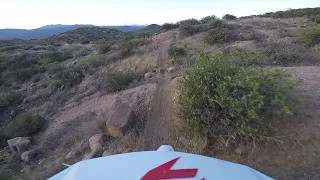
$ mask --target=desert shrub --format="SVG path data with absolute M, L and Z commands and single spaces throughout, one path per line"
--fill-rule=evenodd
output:
M 300 30 L 300 32 L 298 32 L 298 34 L 295 40 L 296 43 L 303 44 L 307 46 L 313 46 L 320 43 L 320 25 L 317 25 L 315 26 Z
M 207 16 L 201 19 L 200 22 L 203 23 L 207 23 L 213 20 L 217 20 L 217 17 L 213 15 L 211 16 Z
M 183 56 L 187 54 L 187 52 L 185 48 L 184 47 L 176 46 L 170 46 L 168 50 L 168 53 L 170 57 L 175 58 Z
M 162 28 L 167 31 L 173 29 L 179 28 L 179 24 L 167 23 L 166 23 L 162 25 Z
M 54 80 L 50 83 L 49 87 L 54 91 L 58 90 L 63 84 L 61 80 Z
M 133 54 L 135 49 L 137 49 L 141 42 L 139 40 L 133 39 L 128 39 L 130 40 L 125 40 L 120 44 L 120 48 L 121 54 L 124 58 L 125 57 L 129 56 Z
M 103 86 L 106 92 L 115 92 L 123 90 L 135 79 L 137 78 L 137 75 L 135 73 L 128 71 L 124 72 L 118 71 L 110 71 L 106 73 L 105 74 L 103 80 Z
M 185 24 L 187 25 L 180 25 L 179 28 L 180 34 L 183 36 L 190 36 L 195 34 L 201 32 L 202 26 L 200 25 L 191 25 Z
M 229 14 L 225 14 L 222 18 L 222 19 L 227 20 L 233 20 L 237 19 L 237 17 L 233 15 Z
M 99 53 L 104 54 L 105 54 L 112 50 L 112 46 L 109 44 L 103 44 L 99 46 L 98 49 Z
M 14 45 L 15 46 L 9 46 L 1 47 L 0 49 L 0 53 L 8 51 L 10 51 L 21 48 L 22 47 L 18 46 Z
M 23 82 L 29 79 L 40 72 L 39 71 L 38 69 L 33 67 L 34 68 L 25 68 L 17 69 L 17 70 L 13 72 L 14 77 L 18 80 L 22 82 Z
M 59 52 L 61 51 L 54 51 L 50 52 L 46 52 L 40 55 L 39 58 L 39 62 L 42 63 L 48 63 L 53 62 L 55 61 L 60 62 L 73 58 L 73 56 L 71 52 L 69 51 Z
M 10 138 L 18 136 L 31 136 L 36 133 L 40 131 L 44 126 L 46 122 L 44 118 L 39 115 L 33 115 L 29 113 L 24 113 L 20 114 L 12 121 L 6 126 L 4 130 L 5 134 L 6 137 Z
M 284 66 L 294 65 L 301 64 L 307 65 L 309 64 L 316 63 L 316 58 L 312 56 L 310 50 L 307 48 L 303 46 L 296 44 L 283 41 L 271 41 L 267 42 L 262 42 L 259 49 L 266 55 L 271 58 L 269 64 Z
M 0 108 L 3 107 L 7 106 L 12 102 L 14 97 L 12 93 L 8 91 L 0 91 Z
M 62 81 L 65 86 L 71 87 L 75 85 L 80 83 L 84 77 L 85 76 L 83 72 L 80 68 L 77 67 L 73 67 L 75 68 L 67 69 L 57 74 L 57 79 Z
M 79 63 L 80 64 L 80 68 L 84 71 L 87 72 L 85 71 L 90 71 L 96 68 L 105 64 L 105 61 L 102 59 L 96 56 L 89 56 L 82 58 Z
M 192 18 L 192 19 L 183 20 L 178 23 L 181 25 L 196 25 L 201 23 L 196 19 Z
M 185 72 L 179 82 L 179 97 L 180 115 L 190 126 L 193 130 L 197 129 L 206 135 L 213 137 L 223 135 L 226 137 L 232 137 L 230 143 L 239 143 L 245 141 L 250 141 L 268 133 L 270 121 L 267 117 L 270 115 L 281 115 L 294 113 L 296 108 L 293 104 L 301 104 L 302 102 L 296 87 L 298 83 L 290 79 L 289 75 L 279 70 L 256 68 L 252 66 L 244 65 L 239 65 L 227 55 L 218 54 L 217 56 L 203 55 L 199 56 L 194 65 Z
M 216 28 L 209 30 L 204 36 L 204 41 L 208 43 L 208 44 L 223 43 L 227 42 L 231 40 L 235 39 L 235 37 L 233 33 L 230 29 L 226 28 Z
M 317 22 L 315 23 L 320 24 L 320 14 L 312 17 L 312 21 Z
M 89 48 L 83 47 L 85 48 L 82 48 L 75 52 L 74 55 L 76 57 L 80 57 L 88 55 L 92 52 Z

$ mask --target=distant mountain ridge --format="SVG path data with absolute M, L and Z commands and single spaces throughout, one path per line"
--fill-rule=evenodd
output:
M 105 26 L 85 25 L 81 25 L 77 24 L 73 25 L 68 25 L 57 24 L 53 25 L 48 25 L 40 27 L 40 28 L 28 30 L 24 29 L 0 29 L 0 40 L 4 40 L 21 39 L 25 40 L 36 39 L 42 39 L 51 37 L 62 33 L 80 28 L 95 27 L 100 27 L 119 30 L 123 32 L 127 32 L 136 31 L 142 29 L 147 26 L 142 25 L 122 26 Z

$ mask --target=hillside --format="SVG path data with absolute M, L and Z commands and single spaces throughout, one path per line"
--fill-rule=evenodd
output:
M 315 14 L 308 16 L 310 8 L 293 12 L 304 12 L 293 17 L 261 17 L 257 16 L 238 18 L 227 14 L 222 20 L 214 16 L 207 16 L 200 20 L 192 19 L 183 20 L 175 24 L 166 23 L 166 28 L 153 24 L 138 31 L 128 33 L 117 30 L 100 27 L 86 27 L 73 30 L 41 40 L 0 40 L 0 179 L 46 179 L 63 170 L 62 164 L 73 164 L 82 160 L 123 153 L 154 150 L 165 144 L 171 145 L 175 151 L 191 153 L 212 157 L 249 166 L 275 179 L 320 179 L 319 171 L 320 163 L 320 122 L 320 92 L 320 28 Z M 123 137 L 116 133 L 110 127 L 110 119 L 122 104 L 127 104 L 133 113 L 132 120 L 125 123 L 127 128 L 117 129 Z M 8 147 L 8 140 L 17 137 L 30 137 L 23 141 L 27 146 L 24 153 L 34 154 L 26 158 Z M 90 137 L 100 137 L 98 151 L 94 151 L 89 142 Z M 41 29 L 50 29 L 55 27 L 48 26 Z
M 35 29 L 28 30 L 22 29 L 0 29 L 0 40 L 22 39 L 24 40 L 37 39 L 41 39 L 48 38 L 52 36 L 57 35 L 62 33 L 80 28 L 91 27 L 97 27 L 93 25 L 48 25 Z M 128 32 L 140 30 L 146 26 L 132 25 L 134 26 L 100 26 L 104 28 L 115 29 L 124 32 Z

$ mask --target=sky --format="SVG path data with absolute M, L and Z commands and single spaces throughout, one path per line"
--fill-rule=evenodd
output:
M 281 10 L 310 7 L 320 7 L 320 0 L 0 0 L 0 29 L 7 28 L 33 29 L 50 24 L 82 24 L 105 25 L 130 25 L 162 24 L 166 22 L 176 22 L 184 19 L 193 18 L 199 19 L 209 15 L 214 15 L 221 17 L 225 14 L 229 13 L 238 16 L 244 16 L 276 11 Z

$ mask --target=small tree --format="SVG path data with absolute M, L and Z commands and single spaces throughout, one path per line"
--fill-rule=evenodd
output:
M 167 23 L 166 23 L 162 25 L 162 28 L 167 31 L 173 29 L 179 28 L 179 24 Z
M 210 16 L 207 16 L 201 19 L 200 22 L 203 23 L 207 23 L 213 20 L 216 20 L 218 18 L 214 15 Z
M 222 19 L 227 20 L 233 20 L 237 19 L 237 17 L 233 15 L 229 14 L 227 14 L 223 16 Z

